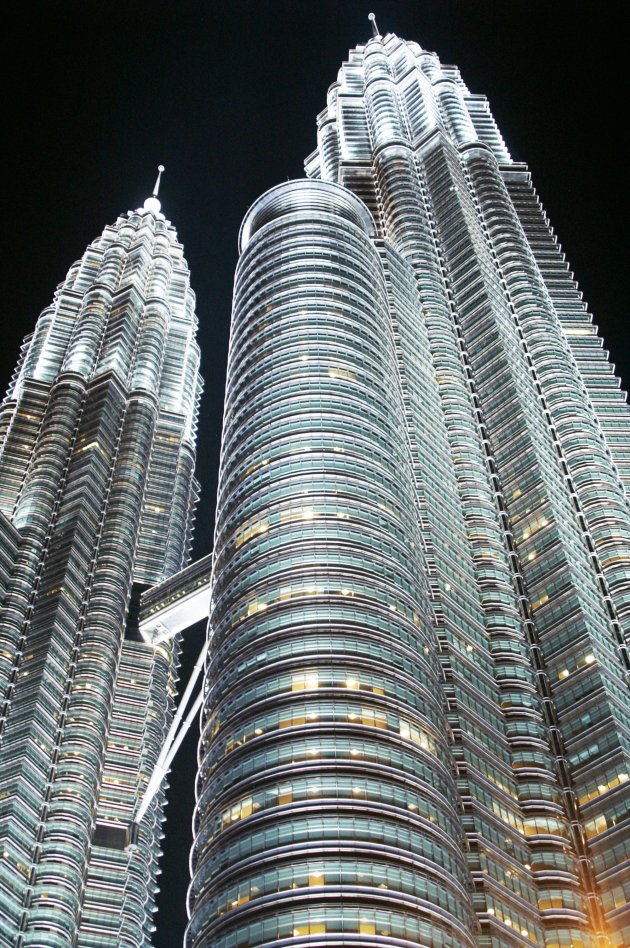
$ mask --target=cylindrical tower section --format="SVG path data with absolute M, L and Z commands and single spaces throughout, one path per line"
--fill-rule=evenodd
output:
M 441 694 L 441 684 L 423 574 L 410 460 L 381 263 L 370 239 L 373 225 L 366 206 L 344 188 L 320 181 L 290 181 L 267 193 L 250 209 L 240 233 L 241 259 L 237 270 L 217 516 L 215 572 L 211 618 L 214 640 L 208 667 L 190 904 L 189 946 L 367 945 L 475 945 L 472 913 Z

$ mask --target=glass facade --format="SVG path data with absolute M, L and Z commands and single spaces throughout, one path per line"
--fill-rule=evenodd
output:
M 137 851 L 127 853 L 120 843 L 155 763 L 171 718 L 179 648 L 177 640 L 150 647 L 136 633 L 140 591 L 179 570 L 188 562 L 196 487 L 193 473 L 196 416 L 200 387 L 194 299 L 181 245 L 154 197 L 140 209 L 118 218 L 71 269 L 23 347 L 21 358 L 0 411 L 0 527 L 7 540 L 0 563 L 3 594 L 0 623 L 0 943 L 15 946 L 137 946 L 150 944 L 164 796 L 157 798 L 143 823 Z
M 458 71 L 413 43 L 378 35 L 350 53 L 318 119 L 318 148 L 306 161 L 307 178 L 273 188 L 251 207 L 242 226 L 235 289 L 218 502 L 211 621 L 213 640 L 207 669 L 187 942 L 191 948 L 282 945 L 622 946 L 630 943 L 630 797 L 627 706 L 630 513 L 626 491 L 630 471 L 628 407 L 523 164 L 512 161 L 484 97 L 469 92 Z

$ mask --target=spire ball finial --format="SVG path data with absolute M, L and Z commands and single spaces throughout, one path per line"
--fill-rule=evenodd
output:
M 155 197 L 157 197 L 161 180 L 161 176 L 165 169 L 165 168 L 161 163 L 158 167 L 158 174 L 152 194 Z
M 376 18 L 374 13 L 369 13 L 368 18 L 370 20 L 372 27 L 372 33 L 373 37 L 378 37 L 380 36 L 376 22 Z

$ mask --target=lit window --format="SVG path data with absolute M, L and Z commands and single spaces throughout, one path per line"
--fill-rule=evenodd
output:
M 534 611 L 549 601 L 549 595 L 545 594 L 531 604 L 532 611 Z
M 292 675 L 292 691 L 317 689 L 319 686 L 318 672 L 303 672 Z
M 355 373 L 347 370 L 339 369 L 328 369 L 328 373 L 329 377 L 355 381 L 357 377 Z

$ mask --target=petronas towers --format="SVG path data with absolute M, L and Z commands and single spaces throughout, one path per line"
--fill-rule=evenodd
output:
M 622 391 L 524 166 L 512 160 L 484 96 L 469 92 L 456 67 L 374 26 L 372 39 L 349 54 L 317 120 L 317 150 L 306 159 L 306 177 L 271 189 L 250 207 L 241 228 L 228 367 L 199 754 L 187 946 L 528 946 L 588 948 L 630 945 L 630 780 L 628 702 L 630 583 L 630 415 Z M 136 846 L 124 844 L 171 722 L 181 627 L 171 614 L 205 580 L 203 569 L 177 575 L 188 562 L 196 487 L 193 473 L 199 380 L 194 300 L 181 247 L 155 196 L 105 230 L 70 272 L 26 344 L 0 413 L 0 700 L 0 944 L 23 946 L 150 946 L 164 794 L 141 812 Z

